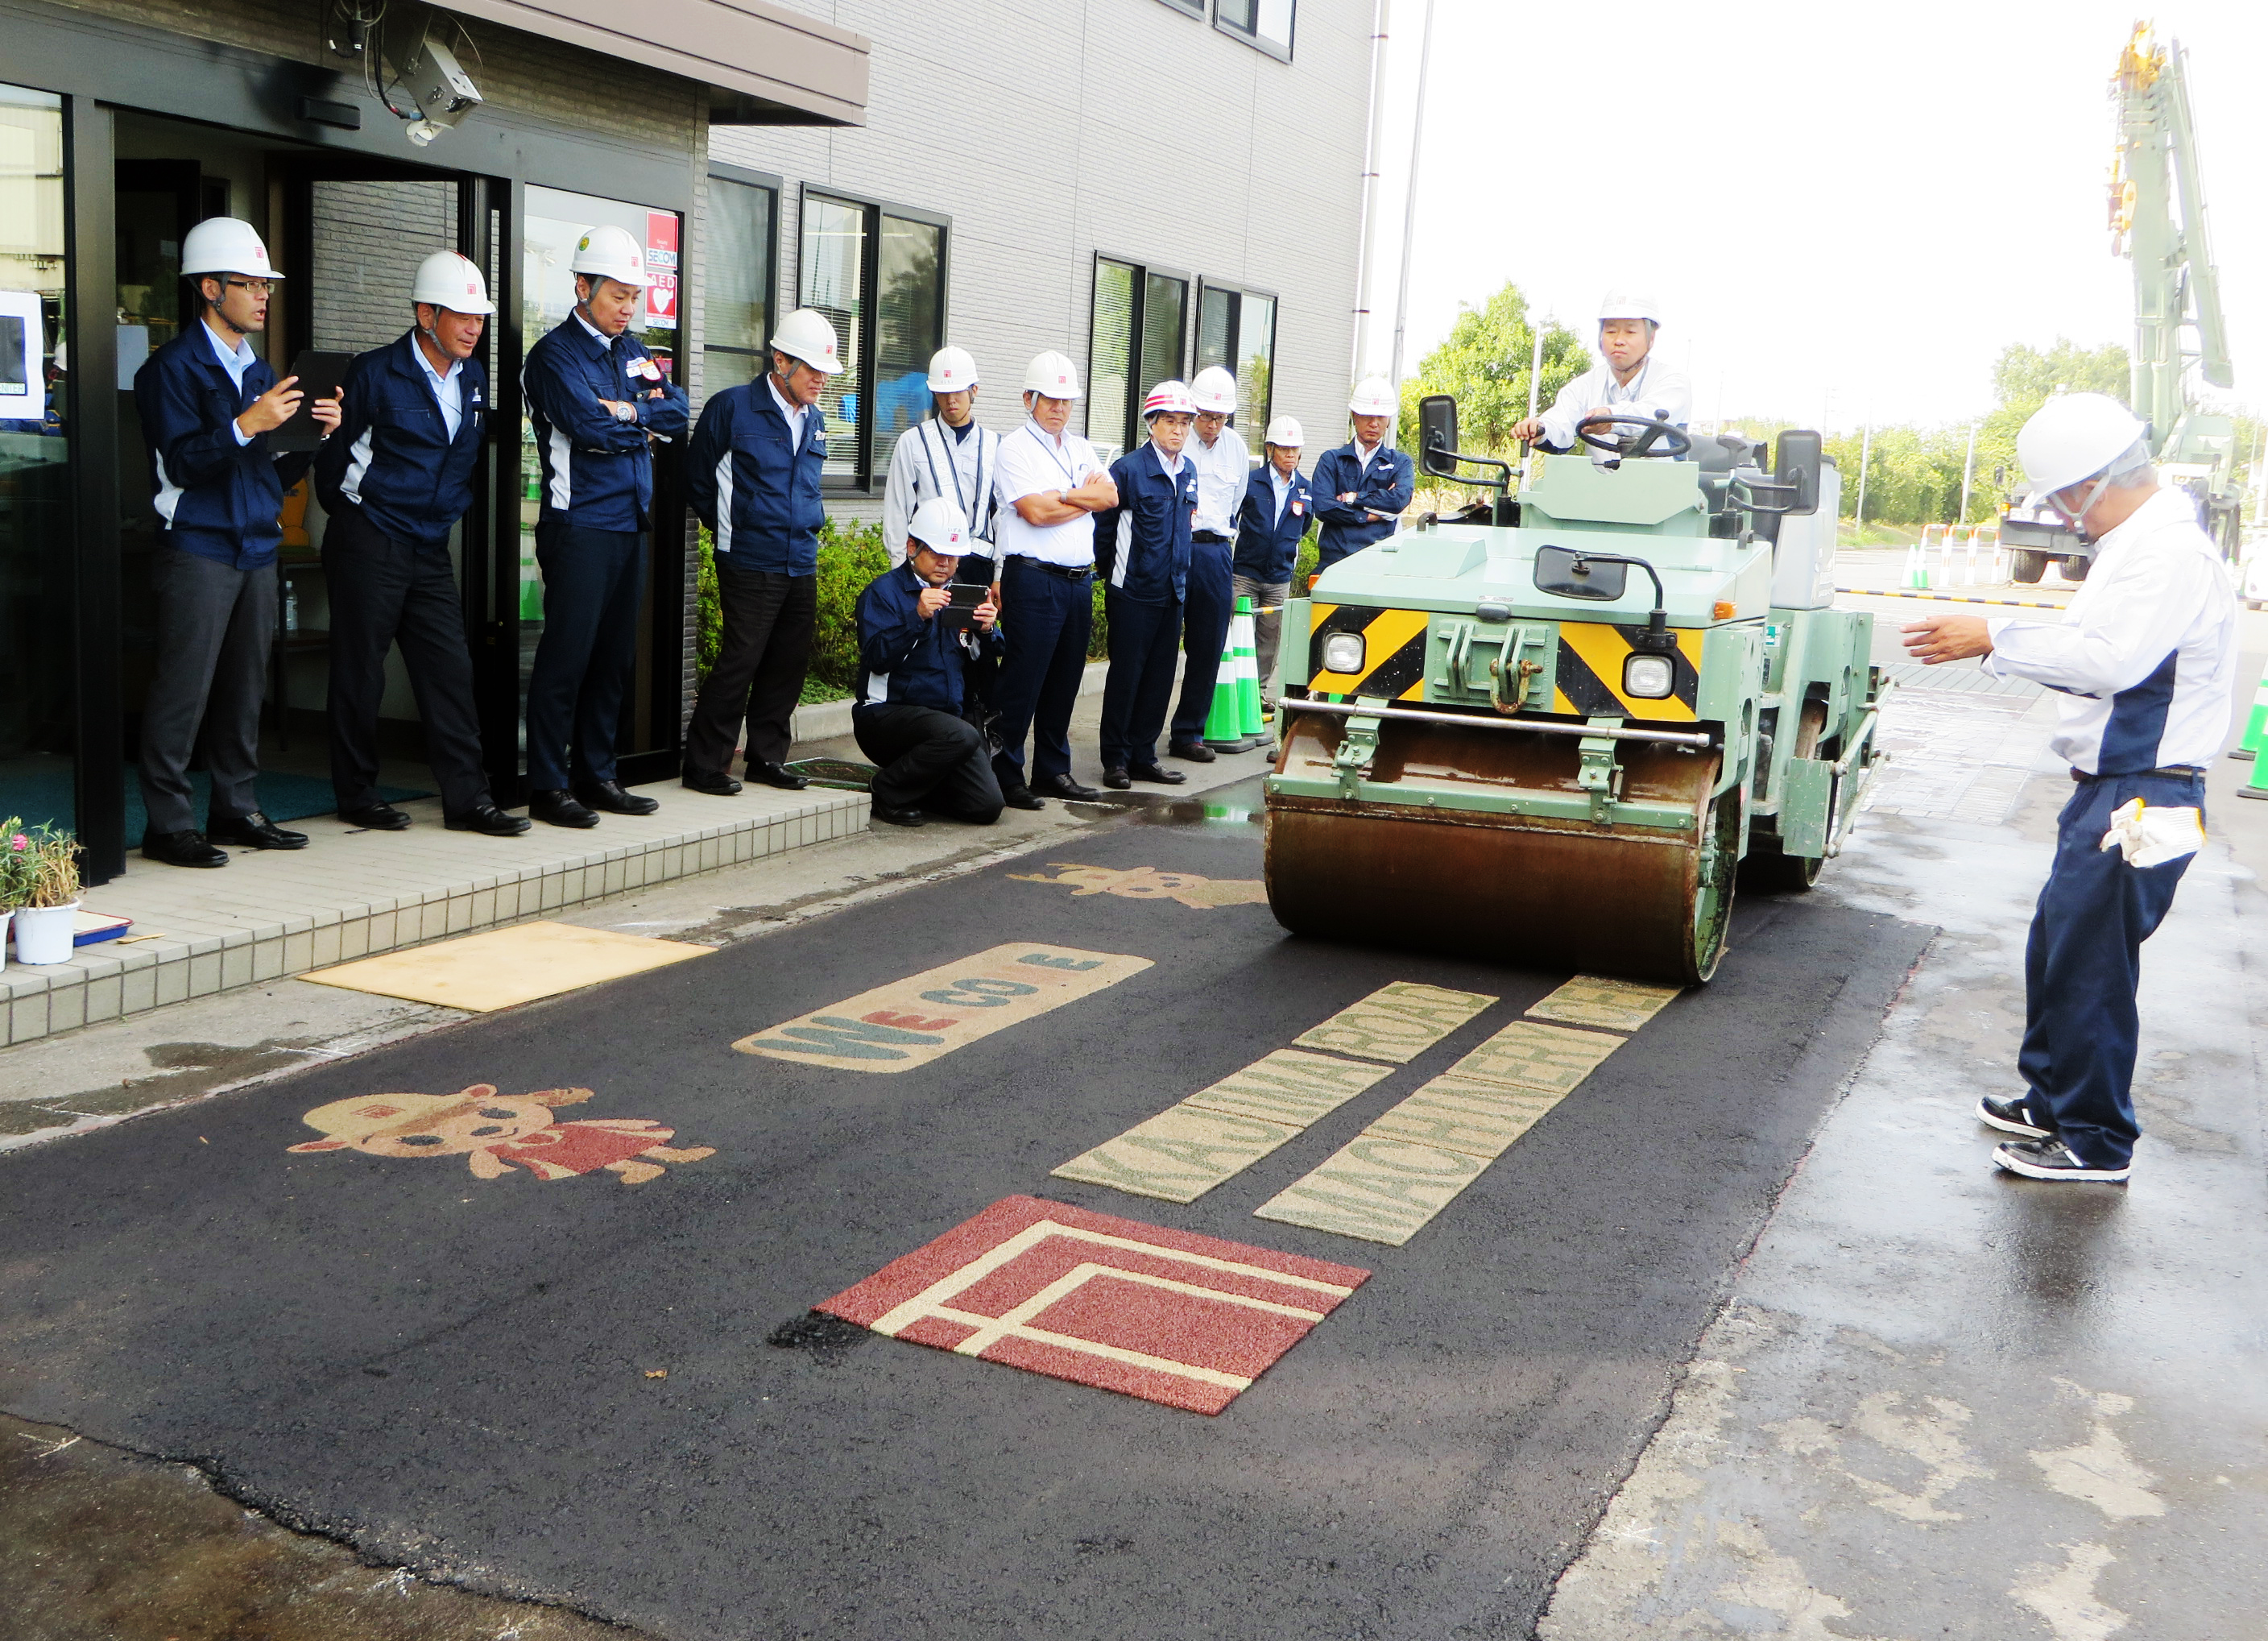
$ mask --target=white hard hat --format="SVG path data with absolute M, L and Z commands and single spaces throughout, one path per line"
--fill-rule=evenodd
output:
M 1356 388 L 1349 403 L 1349 410 L 1355 415 L 1395 415 L 1399 409 L 1399 399 L 1394 385 L 1383 377 L 1373 376 L 1364 379 Z
M 978 381 L 978 372 L 973 358 L 966 350 L 949 345 L 938 349 L 929 363 L 927 387 L 933 393 L 947 393 L 965 390 L 976 386 Z
M 1036 355 L 1028 365 L 1024 377 L 1022 391 L 1056 399 L 1076 399 L 1083 396 L 1076 367 L 1068 356 L 1050 350 Z
M 644 249 L 628 231 L 613 225 L 600 225 L 586 231 L 580 238 L 571 262 L 571 273 L 608 278 L 644 290 L 653 283 L 645 268 Z
M 1268 424 L 1264 436 L 1264 443 L 1288 449 L 1300 448 L 1304 442 L 1303 428 L 1297 419 L 1289 416 L 1278 416 Z
M 829 376 L 844 369 L 839 357 L 837 333 L 824 314 L 811 308 L 792 310 L 783 320 L 770 340 L 770 348 Z
M 2103 472 L 2146 436 L 2146 428 L 2124 405 L 2106 395 L 2073 392 L 2051 397 L 2024 425 L 2016 436 L 2017 455 L 2032 485 L 2031 495 L 2036 499 Z
M 455 313 L 482 316 L 493 314 L 495 308 L 488 297 L 483 277 L 476 263 L 453 251 L 438 251 L 425 257 L 417 268 L 412 292 L 412 303 L 431 304 Z
M 1142 415 L 1145 421 L 1162 413 L 1180 413 L 1194 415 L 1199 408 L 1189 387 L 1178 380 L 1167 380 L 1154 386 L 1146 396 L 1142 408 Z
M 968 551 L 968 528 L 966 516 L 957 501 L 941 496 L 932 498 L 917 506 L 907 527 L 910 539 L 924 546 L 939 556 L 959 558 Z
M 180 272 L 185 276 L 238 274 L 273 280 L 284 277 L 272 268 L 263 240 L 247 221 L 225 217 L 206 219 L 191 227 L 182 242 Z
M 1234 376 L 1226 368 L 1216 366 L 1202 369 L 1191 381 L 1190 389 L 1197 409 L 1204 412 L 1233 413 L 1237 408 L 1237 389 Z
M 1602 300 L 1597 317 L 1600 322 L 1616 319 L 1638 319 L 1659 324 L 1660 321 L 1660 307 L 1650 294 L 1627 289 L 1616 289 L 1609 292 Z

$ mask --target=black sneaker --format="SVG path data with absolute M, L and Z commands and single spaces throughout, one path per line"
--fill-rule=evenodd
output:
M 2028 1097 L 2000 1100 L 1987 1096 L 1980 1098 L 1976 1110 L 1978 1120 L 1999 1131 L 2028 1138 L 2048 1138 L 2052 1131 L 2039 1123 L 2029 1108 Z
M 1999 1168 L 2026 1178 L 2043 1180 L 2119 1183 L 2129 1181 L 2132 1163 L 2113 1167 L 2091 1167 L 2079 1159 L 2059 1138 L 2045 1137 L 2037 1139 L 2014 1141 L 1999 1145 L 1992 1158 Z

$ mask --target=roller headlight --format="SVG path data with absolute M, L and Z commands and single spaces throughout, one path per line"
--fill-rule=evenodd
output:
M 1674 684 L 1674 669 L 1670 660 L 1661 655 L 1634 654 L 1626 660 L 1624 674 L 1624 691 L 1629 696 L 1643 699 L 1663 699 L 1671 695 Z
M 1363 634 L 1357 632 L 1340 632 L 1327 636 L 1322 647 L 1323 668 L 1328 671 L 1348 675 L 1360 674 L 1366 659 L 1366 643 Z

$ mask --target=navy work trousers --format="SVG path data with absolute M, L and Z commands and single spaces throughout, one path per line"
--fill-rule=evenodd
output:
M 998 821 L 1004 802 L 980 731 L 963 718 L 931 706 L 911 703 L 879 703 L 853 708 L 853 732 L 860 749 L 880 766 L 870 789 L 876 801 L 900 808 L 919 808 L 980 825 Z
M 1131 600 L 1115 588 L 1105 588 L 1109 663 L 1101 707 L 1101 752 L 1106 768 L 1140 766 L 1157 763 L 1157 743 L 1172 698 L 1175 653 L 1181 636 L 1182 608 L 1180 601 L 1151 603 Z
M 1024 556 L 1010 556 L 1003 560 L 1001 628 L 1006 648 L 992 686 L 992 705 L 999 715 L 994 728 L 999 749 L 995 765 L 1004 789 L 1027 783 L 1024 743 L 1027 732 L 1033 739 L 1030 780 L 1071 773 L 1069 728 L 1083 678 L 1092 622 L 1092 573 L 1059 575 Z
M 1183 684 L 1169 739 L 1174 743 L 1201 742 L 1211 709 L 1234 607 L 1233 565 L 1233 544 L 1225 538 L 1193 540 L 1191 559 L 1186 582 Z
M 2139 795 L 2146 807 L 2197 807 L 2203 814 L 2203 779 L 2145 773 L 2081 779 L 2059 817 L 2057 851 L 2031 926 L 2026 955 L 2027 1025 L 2018 1061 L 2034 1105 L 2081 1163 L 2105 1169 L 2127 1165 L 2139 1132 L 2130 1093 L 2139 1036 L 2138 991 L 2140 946 L 2164 919 L 2191 855 L 2142 869 L 2128 865 L 2119 849 L 2099 847 L 2115 810 Z
M 544 622 L 526 691 L 526 780 L 530 791 L 568 789 L 571 785 L 615 779 L 615 741 L 636 650 L 636 622 L 643 595 L 644 532 L 597 530 L 549 521 L 537 528 L 537 556 L 544 583 Z

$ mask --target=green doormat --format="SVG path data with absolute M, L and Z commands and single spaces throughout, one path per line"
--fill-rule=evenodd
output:
M 805 776 L 816 787 L 846 790 L 866 791 L 878 771 L 874 766 L 854 761 L 824 758 L 814 758 L 790 762 L 784 767 Z

